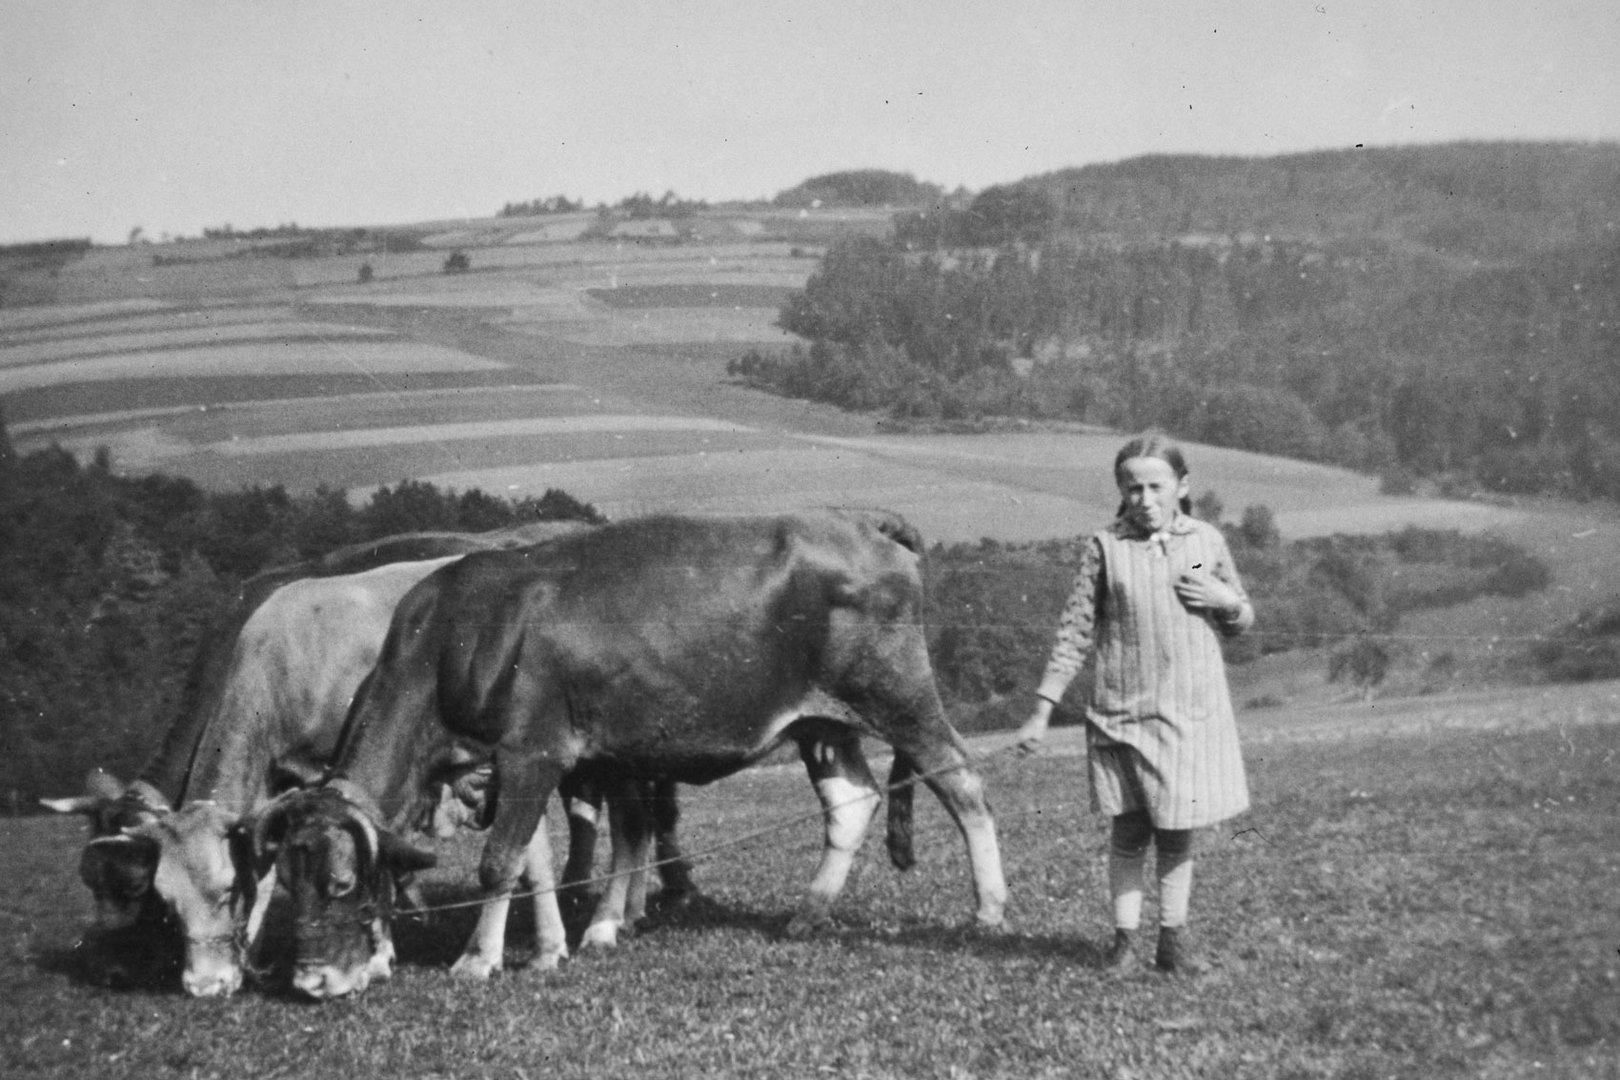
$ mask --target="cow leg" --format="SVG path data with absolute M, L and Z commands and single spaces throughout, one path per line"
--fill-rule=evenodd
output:
M 867 829 L 879 803 L 879 790 L 860 747 L 858 736 L 840 733 L 829 738 L 800 740 L 799 749 L 824 810 L 826 829 L 822 859 L 806 896 L 786 928 L 788 936 L 802 936 L 830 922 L 831 907 L 842 890 Z
M 543 818 L 528 849 L 522 880 L 525 889 L 531 891 L 537 939 L 538 953 L 534 966 L 540 970 L 555 970 L 568 955 L 565 926 L 561 914 L 548 825 Z
M 895 780 L 901 779 L 908 770 L 902 766 L 908 756 L 911 766 L 940 800 L 964 837 L 976 895 L 976 923 L 987 928 L 1002 928 L 1005 924 L 1006 886 L 1002 868 L 995 824 L 987 800 L 982 779 L 970 766 L 966 756 L 954 740 L 948 738 L 916 744 L 897 745 Z
M 676 782 L 669 780 L 658 780 L 653 783 L 650 808 L 655 835 L 657 864 L 662 887 L 660 896 L 661 902 L 667 905 L 680 903 L 695 895 L 697 890 L 692 880 L 691 867 L 678 842 L 677 829 L 679 818 L 679 807 Z
M 527 890 L 532 890 L 538 951 L 535 966 L 542 971 L 556 969 L 567 956 L 566 933 L 557 899 L 552 851 L 547 824 L 543 816 L 526 851 L 519 880 Z M 487 901 L 481 909 L 478 923 L 467 948 L 452 968 L 452 974 L 473 979 L 485 979 L 503 967 L 506 926 L 509 914 L 511 894 L 509 889 L 505 894 Z
M 837 696 L 843 701 L 860 703 L 859 711 L 888 739 L 896 753 L 896 781 L 914 768 L 944 805 L 964 836 L 976 895 L 976 921 L 983 927 L 1002 928 L 1007 894 L 994 822 L 980 776 L 970 767 L 966 746 L 945 717 L 920 631 L 904 647 L 868 657 L 868 662 L 857 666 Z M 891 794 L 891 825 L 909 809 L 909 790 Z M 910 851 L 897 851 L 897 838 L 891 830 L 891 854 L 899 865 Z
M 646 870 L 650 859 L 652 840 L 645 807 L 640 794 L 641 785 L 627 782 L 616 784 L 608 796 L 608 812 L 612 842 L 611 876 L 582 939 L 582 946 L 615 947 L 620 930 L 633 924 L 645 912 Z
M 560 884 L 560 903 L 571 912 L 580 911 L 588 899 L 587 883 L 592 877 L 603 797 L 598 785 L 588 780 L 579 779 L 576 774 L 564 779 L 558 790 L 566 812 L 569 834 L 568 854 Z
M 563 771 L 539 752 L 502 748 L 496 750 L 494 766 L 495 815 L 479 868 L 480 887 L 485 899 L 476 928 L 464 951 L 451 970 L 455 976 L 484 979 L 503 966 L 506 921 L 512 893 L 523 870 L 536 862 L 532 853 L 537 831 L 543 833 L 544 808 Z M 546 855 L 549 860 L 549 838 L 544 839 Z
M 653 785 L 650 781 L 626 785 L 625 799 L 630 800 L 633 808 L 632 827 L 625 829 L 627 847 L 630 853 L 628 873 L 614 879 L 623 880 L 625 893 L 623 925 L 627 933 L 633 933 L 635 929 L 646 917 L 651 865 L 655 846 Z

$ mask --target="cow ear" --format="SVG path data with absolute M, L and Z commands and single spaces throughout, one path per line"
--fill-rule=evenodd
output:
M 389 832 L 379 832 L 379 860 L 397 875 L 431 868 L 437 865 L 437 856 L 434 851 L 417 847 Z
M 86 776 L 85 787 L 88 797 L 106 800 L 117 800 L 123 796 L 126 789 L 124 785 L 109 773 L 101 769 L 94 769 Z

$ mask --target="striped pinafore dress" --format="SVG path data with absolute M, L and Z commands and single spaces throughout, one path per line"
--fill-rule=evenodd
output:
M 1081 667 L 1088 651 L 1094 651 L 1094 672 L 1085 708 L 1093 808 L 1111 815 L 1145 809 L 1158 829 L 1191 829 L 1220 822 L 1248 809 L 1248 786 L 1218 638 L 1249 626 L 1253 616 L 1222 534 L 1211 525 L 1183 515 L 1159 533 L 1145 537 L 1120 520 L 1094 536 L 1087 547 L 1040 693 L 1055 700 Z M 1188 611 L 1172 589 L 1180 574 L 1200 567 L 1213 573 L 1244 598 L 1238 618 Z

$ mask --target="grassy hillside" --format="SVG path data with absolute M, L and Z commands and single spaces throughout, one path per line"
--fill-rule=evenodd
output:
M 1307 740 L 1246 725 L 1254 810 L 1206 839 L 1199 863 L 1194 930 L 1218 966 L 1197 981 L 1166 980 L 1144 969 L 1111 979 L 1097 968 L 1107 930 L 1105 828 L 1087 809 L 1075 744 L 1059 731 L 1048 755 L 1018 759 L 981 744 L 1012 896 L 1009 934 L 985 937 L 959 929 L 970 908 L 961 839 L 932 797 L 918 797 L 919 867 L 901 876 L 868 844 L 829 930 L 801 942 L 778 936 L 820 850 L 815 800 L 798 766 L 753 771 L 686 794 L 682 827 L 704 897 L 692 907 L 661 913 L 616 952 L 582 955 L 551 974 L 523 969 L 533 939 L 525 918 L 514 919 L 508 971 L 485 985 L 456 982 L 447 972 L 473 921 L 466 908 L 400 926 L 398 975 L 355 1002 L 314 1007 L 287 997 L 280 977 L 225 1002 L 181 998 L 173 956 L 157 953 L 134 988 L 98 986 L 96 951 L 77 946 L 88 899 L 63 853 L 79 841 L 75 822 L 41 818 L 0 823 L 0 855 L 10 870 L 2 912 L 13 947 L 0 959 L 0 1073 L 30 1077 L 285 1076 L 320 1068 L 343 1075 L 794 1076 L 822 1073 L 879 1077 L 1324 1077 L 1419 1075 L 1440 1080 L 1613 1076 L 1620 1031 L 1613 915 L 1600 900 L 1620 888 L 1611 840 L 1620 812 L 1610 761 L 1620 748 L 1612 688 L 1570 690 L 1460 715 L 1441 703 L 1414 703 L 1395 724 L 1357 707 L 1313 713 Z M 450 841 L 426 891 L 435 904 L 467 898 L 477 850 Z

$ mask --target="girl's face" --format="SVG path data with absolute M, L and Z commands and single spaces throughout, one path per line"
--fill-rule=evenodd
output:
M 1116 472 L 1116 481 L 1126 508 L 1126 516 L 1135 525 L 1148 531 L 1157 531 L 1172 522 L 1179 513 L 1179 503 L 1190 492 L 1187 477 L 1178 477 L 1170 463 L 1158 457 L 1133 457 L 1121 462 Z

